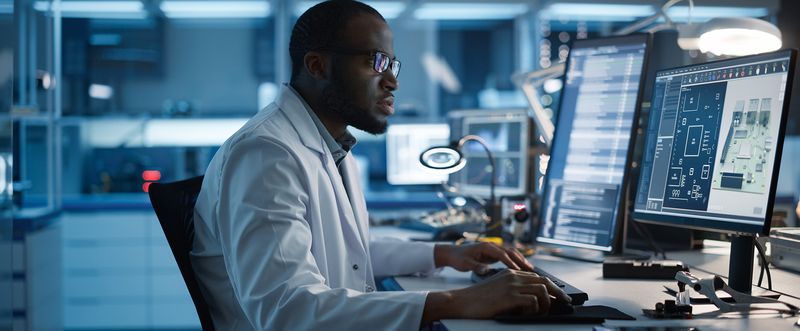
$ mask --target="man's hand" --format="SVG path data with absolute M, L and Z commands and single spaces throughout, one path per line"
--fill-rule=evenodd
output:
M 434 251 L 435 266 L 440 267 L 449 266 L 460 271 L 474 271 L 479 274 L 485 274 L 488 268 L 488 265 L 501 260 L 508 268 L 515 270 L 532 271 L 533 267 L 531 263 L 527 261 L 523 255 L 513 248 L 502 247 L 492 243 L 488 243 L 484 242 L 457 246 L 453 245 L 436 245 Z
M 570 297 L 548 279 L 529 272 L 510 270 L 504 270 L 481 283 L 465 288 L 455 290 L 439 292 L 430 292 L 427 297 L 422 320 L 423 325 L 442 319 L 487 319 L 503 313 L 540 314 L 547 312 L 553 299 L 571 303 Z

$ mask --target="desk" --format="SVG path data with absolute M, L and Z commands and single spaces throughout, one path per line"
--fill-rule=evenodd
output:
M 649 280 L 607 280 L 602 278 L 602 265 L 597 263 L 588 263 L 547 255 L 535 255 L 532 260 L 534 264 L 542 268 L 588 293 L 590 298 L 584 305 L 604 305 L 614 307 L 640 320 L 648 320 L 642 313 L 641 308 L 652 308 L 656 303 L 672 298 L 663 292 L 663 285 L 674 285 L 675 281 Z M 693 273 L 699 276 L 708 275 L 704 270 L 726 276 L 728 263 L 729 244 L 721 242 L 707 241 L 706 248 L 701 251 L 673 252 L 668 254 L 668 258 L 681 260 L 689 265 Z M 797 321 L 798 317 L 783 319 L 770 318 L 695 320 L 686 321 L 695 326 L 704 326 L 713 321 L 713 325 L 708 325 L 708 329 L 718 330 L 800 330 L 792 325 Z M 396 277 L 398 284 L 406 290 L 444 290 L 466 287 L 470 285 L 469 273 L 464 273 L 448 268 L 437 275 L 428 277 Z M 498 323 L 490 320 L 445 320 L 441 322 L 450 330 L 517 330 L 524 329 L 547 330 L 592 330 L 592 325 L 511 325 Z M 772 268 L 773 289 L 800 298 L 800 275 Z M 800 306 L 800 300 L 784 295 L 781 300 Z M 757 281 L 758 270 L 756 268 L 755 276 Z

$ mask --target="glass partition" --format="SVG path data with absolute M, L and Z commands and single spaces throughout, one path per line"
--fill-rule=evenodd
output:
M 12 247 L 13 233 L 12 202 L 12 171 L 13 167 L 12 152 L 12 126 L 9 114 L 13 97 L 12 91 L 14 67 L 14 37 L 16 30 L 14 23 L 14 2 L 10 0 L 0 0 L 0 31 L 4 31 L 0 36 L 0 330 L 12 330 L 13 304 L 12 298 L 13 274 Z

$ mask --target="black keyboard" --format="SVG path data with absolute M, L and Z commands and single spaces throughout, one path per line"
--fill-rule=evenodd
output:
M 534 267 L 534 272 L 540 276 L 550 279 L 553 283 L 559 287 L 572 298 L 571 305 L 581 305 L 588 300 L 588 294 L 545 271 L 538 267 Z M 505 269 L 506 268 L 490 268 L 486 274 L 480 275 L 474 272 L 472 273 L 471 278 L 473 282 L 480 282 Z

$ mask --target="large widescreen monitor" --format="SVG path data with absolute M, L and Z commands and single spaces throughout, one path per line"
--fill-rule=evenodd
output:
M 634 218 L 641 221 L 738 234 L 745 234 L 741 254 L 735 240 L 731 261 L 731 284 L 736 277 L 739 289 L 749 291 L 748 266 L 742 266 L 743 275 L 734 277 L 736 263 L 749 263 L 750 276 L 752 272 L 752 237 L 746 234 L 768 234 L 776 188 L 796 53 L 793 49 L 660 71 L 656 74 L 650 119 L 646 133 L 646 142 L 634 208 Z
M 434 146 L 448 145 L 450 130 L 448 124 L 391 124 L 388 129 L 386 138 L 387 182 L 394 185 L 407 185 L 438 184 L 448 180 L 448 175 L 435 172 L 425 167 L 419 162 L 419 155 L 425 150 Z
M 576 41 L 571 49 L 566 68 L 565 81 L 552 144 L 551 154 L 546 173 L 537 241 L 589 250 L 576 253 L 590 255 L 594 252 L 601 252 L 595 257 L 584 257 L 593 260 L 602 259 L 602 252 L 618 251 L 623 217 L 624 193 L 631 161 L 635 128 L 638 120 L 644 75 L 650 41 L 649 35 L 637 34 L 629 36 Z
M 480 136 L 487 144 L 494 157 L 496 168 L 496 185 L 495 192 L 497 196 L 516 196 L 526 194 L 528 187 L 528 149 L 530 138 L 531 121 L 525 109 L 488 109 L 486 110 L 461 110 L 448 112 L 448 120 L 451 126 L 451 141 L 458 141 L 462 136 L 470 134 Z M 449 184 L 458 187 L 461 193 L 485 198 L 490 196 L 491 173 L 489 163 L 489 159 L 484 149 L 478 143 L 470 142 L 464 146 L 462 152 L 467 160 L 466 166 L 461 170 L 450 175 Z

